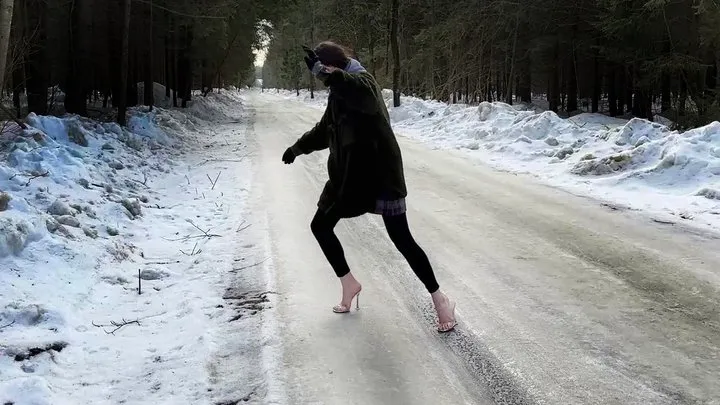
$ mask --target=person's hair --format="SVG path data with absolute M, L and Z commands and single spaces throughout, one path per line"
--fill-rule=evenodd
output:
M 352 53 L 348 48 L 331 41 L 323 41 L 314 50 L 321 62 L 325 65 L 336 67 L 342 69 L 346 67 L 350 60 Z

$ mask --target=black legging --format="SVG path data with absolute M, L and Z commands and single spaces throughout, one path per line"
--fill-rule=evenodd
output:
M 413 238 L 409 229 L 406 214 L 391 216 L 383 216 L 383 220 L 391 240 L 408 262 L 414 272 L 430 293 L 433 293 L 439 289 L 433 270 L 426 254 Z M 348 274 L 350 270 L 341 244 L 334 232 L 335 227 L 341 218 L 333 213 L 325 213 L 318 210 L 311 223 L 311 229 L 327 259 L 338 277 L 342 277 Z

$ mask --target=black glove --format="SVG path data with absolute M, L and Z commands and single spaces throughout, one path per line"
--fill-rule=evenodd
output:
M 319 60 L 319 59 L 316 53 L 311 49 L 306 46 L 303 46 L 303 50 L 305 51 L 306 55 L 304 58 L 305 62 L 307 65 L 309 70 L 312 72 L 315 65 Z
M 283 162 L 286 164 L 291 164 L 295 161 L 296 156 L 290 147 L 285 152 L 282 157 Z

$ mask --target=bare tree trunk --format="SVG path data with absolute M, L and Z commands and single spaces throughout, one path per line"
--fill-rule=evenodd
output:
M 389 71 L 390 54 L 391 42 L 390 34 L 392 30 L 392 23 L 391 19 L 392 11 L 391 3 L 387 3 L 387 16 L 386 14 L 387 20 L 387 31 L 385 55 L 385 68 L 384 66 L 385 75 L 387 75 Z
M 181 70 L 182 78 L 182 108 L 186 108 L 191 99 L 193 83 L 192 64 L 190 52 L 193 39 L 193 33 L 192 26 L 187 26 L 184 32 L 183 41 L 183 49 L 181 61 L 182 66 Z
M 680 85 L 678 109 L 678 116 L 683 118 L 686 114 L 686 106 L 688 95 L 687 76 L 683 70 L 680 81 Z
M 621 64 L 617 66 L 617 94 L 618 98 L 617 105 L 617 115 L 621 116 L 625 114 L 625 106 L 630 104 L 630 100 L 626 100 L 627 94 L 626 88 L 627 84 L 627 78 L 626 67 Z
M 549 95 L 549 109 L 557 113 L 559 111 L 560 101 L 560 92 L 559 71 L 560 67 L 559 48 L 559 41 L 557 38 L 553 47 L 553 57 L 554 63 L 550 69 L 550 79 L 548 95 Z
M 20 66 L 14 70 L 12 75 L 13 99 L 13 105 L 16 110 L 16 118 L 22 118 L 22 107 L 20 98 L 21 94 L 24 89 L 24 84 L 25 80 L 24 75 L 24 69 L 22 69 L 22 66 Z
M 213 87 L 212 83 L 208 84 L 209 80 L 208 78 L 209 74 L 207 70 L 208 70 L 208 61 L 206 57 L 201 60 L 201 76 L 200 74 L 201 81 L 201 85 L 200 87 L 202 91 L 203 96 L 206 97 L 209 92 L 212 92 Z
M 172 53 L 171 49 L 172 41 L 172 32 L 174 28 L 173 25 L 173 20 L 169 13 L 166 10 L 165 15 L 166 28 L 165 39 L 164 62 L 164 73 L 165 77 L 164 81 L 165 87 L 165 94 L 167 100 L 171 97 L 172 79 Z
M 632 114 L 637 117 L 643 117 L 642 102 L 642 95 L 640 89 L 637 84 L 638 82 L 637 77 L 637 73 L 633 68 L 630 73 L 631 82 L 627 89 L 633 93 Z
M 634 93 L 634 74 L 632 66 L 627 67 L 627 73 L 625 77 L 625 88 L 624 90 L 626 94 L 625 97 L 626 108 L 625 112 L 632 112 L 634 104 L 633 101 L 634 96 L 636 96 Z
M 663 113 L 671 109 L 671 79 L 669 73 L 663 72 L 661 75 L 661 110 Z
M 519 32 L 520 18 L 520 14 L 521 12 L 519 8 L 516 14 L 516 18 L 512 48 L 510 55 L 510 65 L 509 72 L 507 76 L 507 82 L 506 103 L 512 105 L 514 92 L 512 86 L 515 81 L 515 69 L 517 46 Z
M 136 45 L 138 42 L 134 36 L 129 37 L 129 50 L 128 73 L 128 78 L 125 90 L 127 94 L 126 103 L 127 107 L 137 106 L 139 102 L 138 91 L 138 87 L 137 85 L 139 77 L 139 71 L 138 66 L 140 62 L 138 55 L 140 47 Z M 133 19 L 131 15 L 131 29 Z M 132 35 L 133 30 L 130 35 Z
M 0 0 L 0 89 L 4 89 L 5 81 L 5 73 L 7 66 L 7 61 L 10 37 L 13 16 L 14 0 Z
M 310 8 L 311 19 L 310 30 L 310 46 L 315 46 L 314 32 L 315 18 L 314 10 L 314 6 L 313 2 L 309 2 Z M 315 86 L 315 78 L 311 72 L 309 75 L 309 83 L 310 95 L 311 99 L 315 98 L 314 94 Z
M 717 49 L 715 55 L 715 89 L 714 87 L 715 93 L 715 102 L 719 104 L 720 106 L 720 49 Z
M 149 0 L 149 20 L 148 24 L 147 47 L 145 65 L 144 95 L 143 100 L 145 105 L 148 106 L 150 111 L 152 111 L 154 103 L 154 82 L 153 78 L 154 66 L 153 31 L 153 0 Z
M 618 114 L 617 106 L 618 102 L 617 95 L 617 70 L 614 65 L 609 65 L 606 70 L 607 74 L 606 83 L 607 81 L 608 102 L 610 109 L 610 116 L 615 118 Z
M 592 103 L 591 112 L 596 114 L 599 110 L 599 103 L 601 95 L 602 89 L 602 75 L 600 67 L 600 60 L 599 51 L 596 47 L 593 52 L 593 84 Z
M 369 48 L 370 70 L 372 76 L 375 77 L 376 75 L 376 71 L 375 50 L 375 43 L 376 39 L 374 34 L 370 32 Z
M 166 98 L 170 98 L 171 94 L 170 92 L 171 86 L 171 79 L 170 68 L 171 64 L 170 51 L 169 46 L 170 48 L 170 44 L 169 35 L 171 34 L 166 34 L 165 37 L 164 65 L 164 74 L 165 94 Z
M 121 32 L 121 52 L 120 87 L 121 90 L 118 95 L 118 111 L 117 122 L 121 125 L 126 125 L 127 95 L 126 89 L 128 80 L 129 56 L 129 35 L 130 27 L 131 5 L 131 0 L 122 0 L 122 20 L 123 20 Z
M 179 50 L 179 41 L 177 31 L 177 26 L 174 26 L 173 31 L 171 38 L 171 44 L 172 48 L 171 53 L 172 54 L 171 61 L 171 79 L 172 89 L 173 107 L 178 107 L 178 90 L 180 85 L 179 72 L 179 60 L 178 56 Z
M 567 107 L 566 111 L 570 113 L 578 110 L 578 86 L 576 64 L 574 46 L 573 42 L 571 51 L 570 60 L 568 66 L 569 67 L 567 83 Z
M 67 77 L 65 107 L 67 112 L 87 116 L 87 97 L 90 91 L 88 79 L 91 75 L 90 67 L 92 66 L 92 28 L 94 0 L 76 0 L 71 4 L 70 41 L 69 67 Z
M 27 49 L 21 49 L 17 44 L 21 44 L 27 41 L 25 28 L 27 9 L 25 2 L 20 2 L 14 10 L 11 33 L 10 34 L 10 42 L 14 45 L 10 53 L 12 57 L 9 69 L 12 75 L 11 84 L 13 103 L 16 113 L 18 119 L 22 118 L 21 94 L 25 89 L 25 82 L 24 61 L 27 55 Z
M 399 87 L 401 64 L 399 51 L 398 36 L 399 8 L 399 0 L 391 0 L 391 44 L 393 56 L 393 103 L 394 107 L 400 107 L 400 96 Z
M 469 82 L 469 78 L 467 75 L 465 78 L 465 103 L 467 104 L 471 104 L 470 97 Z
M 527 103 L 531 103 L 531 62 L 529 56 L 526 56 L 521 62 L 520 68 L 520 72 L 518 84 L 518 88 L 517 92 L 522 102 Z

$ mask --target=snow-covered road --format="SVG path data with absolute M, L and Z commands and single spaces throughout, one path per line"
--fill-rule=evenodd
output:
M 496 172 L 452 152 L 431 150 L 413 141 L 401 139 L 409 190 L 409 216 L 414 235 L 433 261 L 442 288 L 458 302 L 459 328 L 454 334 L 437 335 L 429 298 L 388 239 L 378 217 L 368 216 L 342 222 L 337 229 L 352 269 L 363 284 L 361 311 L 339 316 L 330 310 L 340 297 L 340 287 L 308 228 L 325 177 L 325 153 L 301 157 L 290 167 L 280 162 L 283 150 L 318 119 L 322 112 L 271 94 L 248 93 L 248 108 L 254 112 L 253 130 L 248 136 L 256 149 L 250 211 L 266 219 L 278 301 L 275 308 L 283 350 L 281 362 L 275 367 L 287 401 L 294 404 L 387 404 L 486 403 L 609 404 L 720 403 L 720 241 L 716 235 L 655 223 L 648 217 L 543 186 L 528 177 Z

